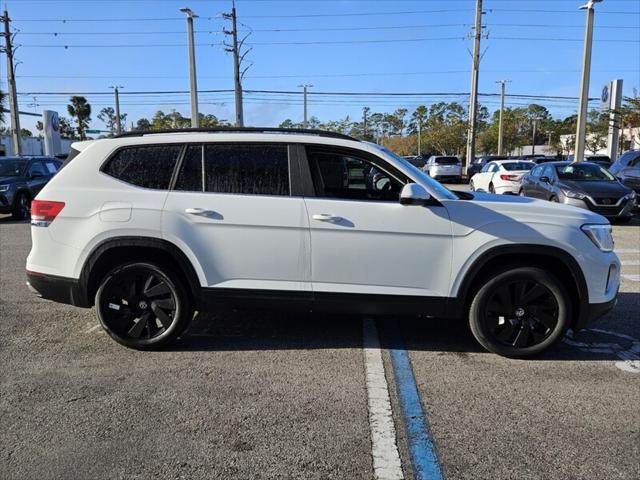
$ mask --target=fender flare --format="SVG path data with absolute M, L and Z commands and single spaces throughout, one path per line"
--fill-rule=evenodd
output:
M 578 311 L 574 313 L 574 326 L 579 328 L 586 323 L 589 309 L 589 295 L 586 280 L 581 267 L 570 253 L 560 248 L 551 246 L 530 244 L 498 245 L 489 249 L 478 257 L 466 271 L 455 296 L 455 308 L 464 309 L 473 283 L 477 275 L 489 262 L 503 255 L 522 255 L 525 259 L 527 255 L 545 256 L 561 262 L 570 272 L 575 284 L 578 295 L 577 301 Z

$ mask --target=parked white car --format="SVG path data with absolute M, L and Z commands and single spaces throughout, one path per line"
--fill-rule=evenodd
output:
M 423 169 L 430 177 L 439 181 L 460 182 L 462 178 L 462 164 L 460 159 L 455 156 L 431 156 L 427 162 Z
M 613 307 L 619 286 L 620 263 L 615 253 L 608 220 L 592 212 L 528 198 L 451 192 L 405 160 L 382 147 L 335 133 L 273 129 L 221 129 L 167 133 L 137 132 L 106 139 L 77 143 L 59 173 L 41 191 L 32 204 L 32 248 L 26 263 L 29 288 L 44 298 L 83 307 L 95 307 L 101 325 L 114 340 L 137 349 L 158 348 L 181 336 L 195 312 L 224 306 L 290 309 L 396 316 L 408 314 L 444 318 L 466 317 L 477 340 L 490 351 L 520 358 L 541 352 L 559 340 L 568 328 L 580 329 Z
M 500 194 L 512 194 L 516 195 L 519 193 L 521 177 L 537 165 L 533 162 L 518 160 L 500 160 L 487 163 L 482 169 L 471 178 L 470 183 L 470 189 L 473 191 L 481 191 Z

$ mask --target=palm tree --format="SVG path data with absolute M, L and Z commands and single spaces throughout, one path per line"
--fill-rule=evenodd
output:
M 67 110 L 70 116 L 75 117 L 77 125 L 77 130 L 81 140 L 85 140 L 86 138 L 85 132 L 90 122 L 91 106 L 87 101 L 85 97 L 79 96 L 72 96 L 70 99 L 70 103 L 67 107 Z

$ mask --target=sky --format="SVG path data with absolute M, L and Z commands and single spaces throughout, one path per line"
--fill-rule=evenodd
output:
M 245 57 L 248 67 L 242 89 L 301 92 L 300 84 L 310 84 L 309 114 L 324 120 L 361 117 L 364 105 L 375 111 L 388 111 L 441 101 L 468 102 L 475 0 L 236 0 L 240 35 L 250 34 L 244 45 L 252 48 Z M 69 95 L 84 94 L 92 105 L 92 128 L 106 128 L 96 117 L 101 108 L 114 105 L 110 86 L 121 85 L 121 111 L 128 114 L 127 123 L 174 109 L 190 117 L 186 20 L 178 8 L 187 6 L 195 12 L 196 52 L 200 112 L 230 121 L 235 119 L 233 93 L 205 91 L 233 89 L 232 56 L 224 50 L 222 28 L 231 26 L 220 15 L 231 10 L 231 0 L 3 0 L 0 5 L 8 10 L 16 36 L 16 75 L 20 111 L 56 110 L 65 116 Z M 578 97 L 585 21 L 580 0 L 484 0 L 482 55 L 479 85 L 480 93 L 499 94 L 498 80 L 509 80 L 507 94 Z M 603 85 L 616 77 L 624 80 L 624 96 L 640 88 L 640 0 L 605 0 L 596 6 L 590 97 L 599 97 Z M 301 94 L 245 93 L 245 125 L 276 126 L 286 118 L 301 122 L 303 111 Z M 576 113 L 577 100 L 551 100 L 543 102 L 556 118 Z M 6 92 L 6 58 L 0 58 L 0 88 Z M 498 108 L 499 98 L 481 96 L 479 101 L 493 111 Z M 37 117 L 21 116 L 21 125 L 34 131 Z M 507 98 L 507 106 L 527 105 L 527 99 Z M 376 96 L 371 93 L 420 93 L 414 96 Z M 359 92 L 367 95 L 329 96 L 326 92 Z M 134 92 L 180 91 L 184 93 L 138 95 Z

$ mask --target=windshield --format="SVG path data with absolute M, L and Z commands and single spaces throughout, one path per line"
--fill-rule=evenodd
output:
M 530 162 L 513 162 L 511 163 L 503 163 L 502 165 L 505 170 L 510 171 L 518 171 L 531 170 L 535 164 Z
M 459 159 L 456 157 L 436 157 L 434 160 L 435 163 L 439 165 L 456 165 L 459 163 Z
M 367 143 L 388 156 L 392 157 L 406 167 L 414 178 L 419 178 L 422 183 L 427 186 L 431 193 L 439 199 L 443 199 L 458 200 L 457 196 L 441 184 L 427 175 L 427 174 L 415 166 L 405 159 L 384 147 L 377 144 L 367 142 Z
M 406 160 L 413 165 L 417 167 L 421 167 L 425 166 L 426 162 L 427 161 L 422 158 L 419 158 L 414 157 L 410 158 L 407 158 Z
M 3 159 L 0 159 L 0 177 L 15 176 L 22 176 L 27 163 L 26 160 L 18 158 L 7 158 Z
M 560 179 L 576 181 L 614 181 L 615 177 L 601 167 L 597 165 L 585 163 L 580 164 L 574 164 L 560 165 L 556 166 L 556 171 Z

